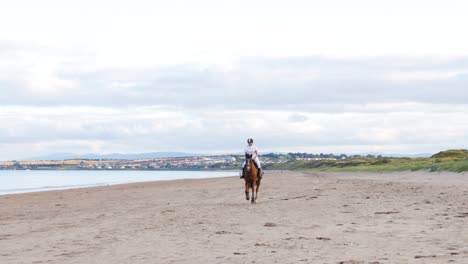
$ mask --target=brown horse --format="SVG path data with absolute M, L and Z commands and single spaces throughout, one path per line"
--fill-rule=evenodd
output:
M 257 169 L 252 159 L 248 159 L 246 165 L 245 170 L 245 188 L 246 200 L 249 200 L 249 189 L 252 189 L 252 193 L 251 202 L 252 204 L 256 203 L 257 196 L 259 187 L 260 186 L 261 178 L 258 177 L 257 173 Z

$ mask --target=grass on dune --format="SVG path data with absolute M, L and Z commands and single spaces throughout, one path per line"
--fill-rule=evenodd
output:
M 349 159 L 341 160 L 292 161 L 287 163 L 271 165 L 268 169 L 312 170 L 327 171 L 369 171 L 373 172 L 382 171 L 415 171 L 419 170 L 438 171 L 446 171 L 461 172 L 468 171 L 468 150 L 448 150 L 436 154 L 429 158 L 373 158 L 357 157 Z

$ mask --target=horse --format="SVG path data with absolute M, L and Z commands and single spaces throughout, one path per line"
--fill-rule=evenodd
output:
M 252 189 L 251 205 L 252 204 L 256 203 L 257 196 L 258 194 L 258 190 L 260 185 L 261 179 L 257 174 L 258 173 L 256 165 L 254 163 L 253 159 L 248 159 L 246 163 L 245 172 L 245 188 L 246 200 L 250 200 L 249 193 L 249 189 Z

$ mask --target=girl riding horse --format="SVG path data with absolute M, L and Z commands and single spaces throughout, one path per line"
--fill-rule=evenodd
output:
M 254 139 L 250 138 L 247 141 L 248 145 L 246 146 L 244 150 L 246 159 L 243 164 L 242 167 L 243 168 L 242 173 L 241 179 L 245 177 L 245 170 L 248 158 L 253 160 L 258 171 L 257 172 L 259 179 L 261 179 L 263 175 L 263 173 L 260 162 L 258 158 L 258 152 L 257 148 L 253 145 L 253 140 Z

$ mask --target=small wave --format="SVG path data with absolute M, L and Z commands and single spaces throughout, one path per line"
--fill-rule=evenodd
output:
M 40 192 L 42 191 L 57 190 L 71 189 L 80 188 L 94 187 L 111 185 L 116 184 L 120 184 L 120 182 L 106 182 L 104 183 L 82 184 L 77 185 L 73 185 L 51 186 L 45 186 L 32 188 L 28 188 L 6 189 L 0 189 L 0 195 L 12 194 L 19 193 Z

